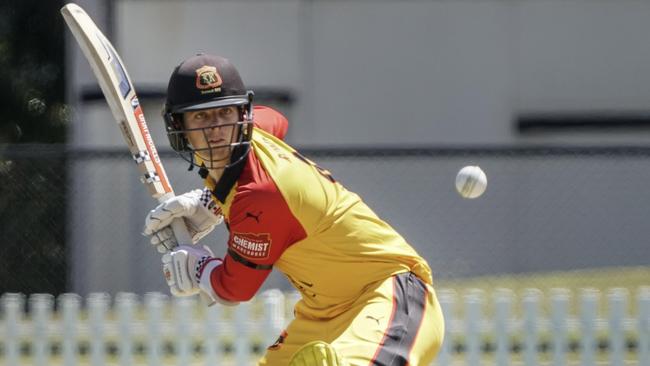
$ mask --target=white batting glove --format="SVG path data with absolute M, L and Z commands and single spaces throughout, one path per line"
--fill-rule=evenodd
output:
M 151 237 L 150 242 L 160 253 L 164 253 L 178 245 L 177 241 L 170 226 L 171 222 L 176 218 L 182 217 L 184 220 L 192 238 L 193 245 L 213 230 L 215 226 L 223 222 L 223 217 L 220 209 L 212 199 L 211 193 L 206 187 L 202 190 L 197 189 L 178 196 L 173 197 L 162 203 L 148 213 L 146 219 L 143 234 Z
M 221 259 L 215 258 L 211 250 L 206 246 L 192 246 L 182 245 L 167 253 L 162 256 L 163 268 L 163 273 L 172 294 L 172 295 L 180 297 L 196 295 L 202 290 L 212 298 L 216 297 L 209 281 L 209 273 L 216 267 L 223 263 Z M 203 272 L 206 274 L 203 278 L 203 285 L 201 285 Z

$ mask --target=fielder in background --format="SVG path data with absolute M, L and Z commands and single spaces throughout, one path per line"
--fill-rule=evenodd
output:
M 431 269 L 426 262 L 394 229 L 381 219 L 355 194 L 345 189 L 331 174 L 303 156 L 283 141 L 288 125 L 286 118 L 271 108 L 252 105 L 253 93 L 246 89 L 235 67 L 223 57 L 201 54 L 187 59 L 174 69 L 169 82 L 164 117 L 171 146 L 195 167 L 204 181 L 204 187 L 171 199 L 161 204 L 148 214 L 144 231 L 161 251 L 174 248 L 163 256 L 163 270 L 173 295 L 188 296 L 203 292 L 217 302 L 233 304 L 251 299 L 274 268 L 282 272 L 303 296 L 295 308 L 295 318 L 261 359 L 259 365 L 430 365 L 440 347 L 444 329 L 442 313 L 432 285 Z M 183 217 L 196 243 L 224 219 L 229 231 L 228 248 L 223 258 L 216 258 L 207 246 L 177 246 L 168 224 L 176 217 Z

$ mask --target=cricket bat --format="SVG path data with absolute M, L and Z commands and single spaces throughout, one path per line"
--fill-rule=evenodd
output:
M 89 63 L 98 81 L 102 91 L 141 175 L 140 180 L 147 188 L 151 196 L 161 202 L 173 197 L 174 193 L 161 161 L 145 120 L 144 115 L 131 80 L 120 57 L 112 45 L 84 10 L 76 4 L 71 3 L 64 6 L 61 10 L 63 17 Z M 175 219 L 171 225 L 178 244 L 192 245 L 191 237 L 182 219 Z M 206 301 L 212 302 L 205 296 Z

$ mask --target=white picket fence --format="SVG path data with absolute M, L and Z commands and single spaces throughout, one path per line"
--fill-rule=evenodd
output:
M 76 294 L 64 294 L 56 298 L 46 294 L 23 295 L 7 293 L 0 298 L 2 313 L 0 320 L 0 365 L 93 365 L 251 365 L 275 339 L 291 318 L 292 308 L 300 295 L 270 289 L 249 302 L 233 308 L 218 306 L 206 308 L 193 299 L 173 299 L 158 293 L 149 293 L 140 298 L 134 294 L 122 293 L 111 299 L 107 294 L 93 293 L 85 301 Z M 443 288 L 438 294 L 446 319 L 446 338 L 435 365 L 557 365 L 609 365 L 616 366 L 631 365 L 650 366 L 650 287 L 643 287 L 631 295 L 626 289 L 611 289 L 602 294 L 596 290 L 584 289 L 575 294 L 565 289 L 554 289 L 546 295 L 535 289 L 528 289 L 518 297 L 508 289 L 499 289 L 487 294 L 477 289 L 459 293 Z

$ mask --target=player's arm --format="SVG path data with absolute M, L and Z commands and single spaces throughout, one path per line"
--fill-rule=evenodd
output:
M 269 107 L 263 106 L 255 106 L 253 115 L 254 117 L 254 123 L 255 127 L 262 129 L 280 139 L 284 139 L 288 129 L 288 119 L 279 112 Z
M 305 238 L 306 234 L 300 223 L 292 214 L 279 191 L 273 186 L 266 190 L 261 189 L 239 192 L 231 207 L 230 213 L 228 250 L 222 263 L 212 269 L 209 275 L 210 284 L 214 292 L 220 299 L 233 302 L 246 301 L 253 297 L 272 270 L 273 265 L 289 246 Z

